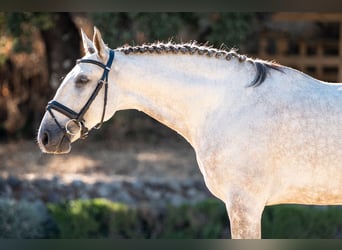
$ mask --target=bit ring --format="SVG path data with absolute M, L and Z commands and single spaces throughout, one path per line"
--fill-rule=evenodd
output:
M 72 119 L 68 121 L 65 126 L 66 133 L 72 136 L 74 136 L 78 134 L 81 130 L 82 129 L 82 125 L 81 122 L 80 122 L 75 119 Z M 71 122 L 75 123 L 78 127 L 79 128 L 77 132 L 73 132 L 69 129 L 70 125 Z

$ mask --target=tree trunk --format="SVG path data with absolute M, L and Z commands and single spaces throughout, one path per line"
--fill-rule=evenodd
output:
M 46 46 L 46 52 L 48 65 L 49 75 L 49 81 L 50 85 L 53 89 L 57 89 L 63 78 L 70 70 L 74 66 L 75 62 L 80 56 L 80 37 L 79 32 L 69 13 L 59 13 L 52 15 L 56 26 L 52 29 L 45 30 L 41 32 Z

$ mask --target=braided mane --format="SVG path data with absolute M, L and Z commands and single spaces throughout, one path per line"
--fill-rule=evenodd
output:
M 219 59 L 224 59 L 228 61 L 234 58 L 238 59 L 239 62 L 248 62 L 253 64 L 256 68 L 256 75 L 252 82 L 247 87 L 256 87 L 260 85 L 266 78 L 268 73 L 271 69 L 281 71 L 282 66 L 272 62 L 265 61 L 258 59 L 254 59 L 250 58 L 245 55 L 238 54 L 236 50 L 232 49 L 228 51 L 223 49 L 217 49 L 210 46 L 202 45 L 198 45 L 197 43 L 193 43 L 175 44 L 171 42 L 166 43 L 158 42 L 157 43 L 147 44 L 136 46 L 126 46 L 118 48 L 117 50 L 122 52 L 127 55 L 132 54 L 154 53 L 161 54 L 169 53 L 172 54 L 187 54 L 192 55 L 196 54 Z

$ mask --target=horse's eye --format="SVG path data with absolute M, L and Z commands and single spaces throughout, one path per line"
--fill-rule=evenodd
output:
M 87 76 L 83 75 L 80 75 L 76 78 L 75 83 L 78 85 L 83 85 L 89 82 L 89 78 Z

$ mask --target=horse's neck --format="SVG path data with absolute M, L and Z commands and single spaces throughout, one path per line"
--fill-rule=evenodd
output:
M 111 76 L 120 89 L 121 95 L 118 109 L 136 109 L 142 111 L 169 127 L 175 130 L 192 144 L 197 137 L 198 131 L 204 123 L 210 113 L 215 112 L 215 110 L 223 101 L 228 107 L 231 100 L 227 99 L 227 93 L 233 90 L 226 91 L 228 86 L 238 85 L 230 81 L 236 68 L 228 66 L 235 63 L 213 58 L 207 58 L 198 56 L 166 55 L 124 55 L 119 52 L 114 63 L 115 69 Z M 246 74 L 241 76 L 239 80 L 248 83 L 242 79 L 247 78 Z

